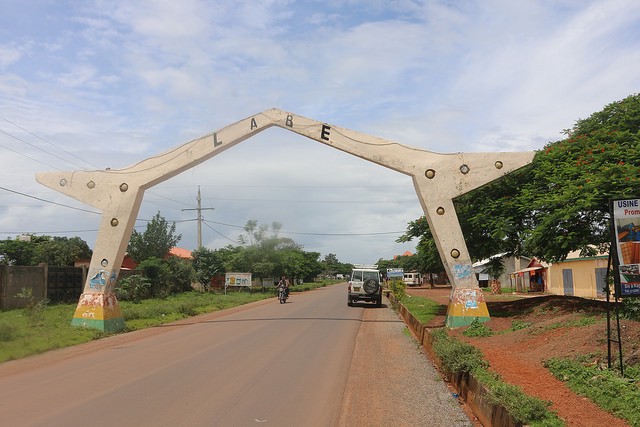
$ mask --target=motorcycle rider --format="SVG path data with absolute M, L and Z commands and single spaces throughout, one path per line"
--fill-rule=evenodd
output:
M 285 275 L 283 275 L 278 283 L 277 287 L 278 289 L 282 287 L 283 288 L 285 289 L 285 294 L 288 299 L 289 295 L 289 282 Z

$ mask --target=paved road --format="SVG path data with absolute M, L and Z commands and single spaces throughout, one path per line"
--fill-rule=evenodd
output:
M 251 426 L 327 426 L 351 424 L 347 411 L 369 395 L 357 392 L 358 381 L 348 380 L 354 352 L 364 317 L 379 315 L 392 316 L 380 324 L 395 323 L 400 339 L 409 340 L 401 333 L 402 325 L 389 309 L 347 308 L 344 284 L 310 292 L 293 295 L 287 304 L 281 305 L 274 299 L 230 311 L 197 317 L 178 324 L 117 336 L 23 360 L 0 364 L 0 424 L 10 426 Z M 369 418 L 363 425 L 382 425 Z M 375 327 L 375 322 L 367 322 L 368 328 Z M 346 395 L 350 403 L 342 404 Z M 413 425 L 402 421 L 398 425 Z

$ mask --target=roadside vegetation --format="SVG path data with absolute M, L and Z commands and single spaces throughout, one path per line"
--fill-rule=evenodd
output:
M 182 237 L 175 233 L 175 224 L 170 224 L 158 212 L 141 233 L 133 230 L 126 253 L 137 263 L 136 273 L 120 279 L 116 285 L 115 291 L 126 326 L 125 332 L 160 325 L 200 314 L 222 310 L 275 296 L 274 288 L 229 288 L 225 294 L 209 291 L 212 277 L 223 275 L 227 271 L 250 271 L 255 279 L 288 276 L 294 292 L 304 291 L 338 282 L 330 279 L 315 281 L 318 276 L 331 277 L 351 270 L 351 265 L 340 263 L 334 254 L 329 254 L 321 261 L 319 253 L 305 251 L 291 239 L 278 237 L 279 223 L 273 223 L 270 228 L 249 220 L 243 230 L 248 234 L 240 236 L 241 246 L 230 246 L 216 250 L 202 248 L 193 252 L 193 261 L 167 255 Z M 76 300 L 69 304 L 49 304 L 48 300 L 36 301 L 33 296 L 33 289 L 24 289 L 16 296 L 23 301 L 24 308 L 0 312 L 0 362 L 20 358 L 101 338 L 106 334 L 96 330 L 72 327 L 70 323 L 77 305 Z M 34 265 L 40 262 L 68 265 L 79 257 L 91 257 L 87 244 L 79 239 L 46 238 L 33 236 L 32 240 L 20 239 L 0 241 L 0 263 L 11 265 Z M 195 285 L 204 292 L 194 291 Z
M 469 344 L 464 343 L 448 334 L 445 328 L 439 328 L 433 332 L 433 349 L 441 363 L 441 368 L 447 376 L 452 377 L 458 375 L 471 374 L 490 391 L 489 397 L 493 403 L 503 406 L 516 420 L 524 425 L 552 427 L 565 425 L 556 415 L 548 409 L 549 403 L 527 395 L 518 387 L 506 383 L 498 376 L 487 369 L 489 365 L 483 358 L 481 351 Z M 441 305 L 431 299 L 407 295 L 402 281 L 392 280 L 389 285 L 390 289 L 397 301 L 405 306 L 422 324 L 426 324 L 434 318 L 441 310 Z M 489 336 L 492 332 L 484 323 L 474 322 L 469 328 L 474 336 Z
M 48 305 L 46 301 L 40 301 L 29 305 L 25 308 L 6 311 L 0 311 L 0 363 L 7 361 L 87 342 L 104 337 L 106 334 L 98 330 L 75 327 L 70 325 L 77 303 Z M 164 298 L 145 299 L 137 302 L 124 300 L 119 303 L 126 325 L 126 332 L 156 326 L 197 315 L 226 309 L 273 297 L 276 293 L 271 289 L 263 291 L 228 291 L 226 295 L 221 293 L 192 291 L 171 295 Z M 337 281 L 324 280 L 320 282 L 302 284 L 293 286 L 291 291 L 298 292 L 326 286 Z
M 581 355 L 574 359 L 560 358 L 552 358 L 544 362 L 546 368 L 557 378 L 562 381 L 577 394 L 586 397 L 601 408 L 628 422 L 631 426 L 640 427 L 640 414 L 637 409 L 640 398 L 640 367 L 636 365 L 625 366 L 625 377 L 621 376 L 619 366 L 614 366 L 612 370 L 597 361 L 603 359 L 603 355 Z M 528 328 L 528 333 L 535 335 L 552 329 L 565 328 L 578 328 L 592 325 L 597 322 L 604 322 L 603 317 L 585 312 L 575 320 L 551 323 L 542 328 L 529 329 L 532 324 L 515 319 L 510 329 L 494 333 L 486 323 L 475 321 L 461 333 L 468 337 L 487 337 L 497 334 L 504 334 Z M 633 311 L 628 316 L 637 321 Z
M 545 366 L 555 377 L 564 382 L 578 395 L 586 397 L 604 410 L 624 420 L 633 427 L 640 427 L 640 414 L 637 409 L 640 398 L 640 366 L 631 362 L 624 368 L 625 376 L 621 376 L 618 365 L 609 370 L 602 362 L 603 354 L 586 354 L 572 359 L 564 358 L 551 358 L 545 361 Z M 440 365 L 445 374 L 451 378 L 460 375 L 472 374 L 489 392 L 489 397 L 493 402 L 502 406 L 521 424 L 535 426 L 561 426 L 565 423 L 553 412 L 549 410 L 550 403 L 527 395 L 519 387 L 506 383 L 496 374 L 488 370 L 489 365 L 478 348 L 463 342 L 453 336 L 443 327 L 432 332 L 434 352 L 440 360 Z M 565 328 L 581 328 L 605 321 L 601 313 L 578 309 L 576 318 L 560 322 L 551 322 L 541 329 L 530 322 L 515 318 L 508 329 L 495 331 L 485 322 L 475 321 L 462 332 L 464 336 L 478 338 L 488 337 L 498 334 L 507 334 L 523 330 L 529 334 L 535 335 L 552 329 Z M 397 292 L 402 298 L 401 303 L 425 325 L 433 316 L 415 315 L 425 307 L 433 303 L 438 311 L 437 304 L 425 298 L 414 297 L 404 294 L 402 285 L 391 286 L 392 291 Z M 623 308 L 623 317 L 637 322 L 637 300 L 627 300 Z M 518 316 L 518 312 L 510 311 L 500 317 Z M 554 310 L 554 307 L 543 307 L 542 310 Z M 555 307 L 554 315 L 561 308 Z M 417 301 L 418 311 L 414 308 Z
M 506 383 L 496 374 L 488 370 L 488 363 L 483 359 L 481 351 L 469 344 L 464 343 L 449 335 L 445 329 L 441 328 L 433 333 L 433 349 L 441 362 L 441 367 L 447 375 L 452 376 L 463 374 L 472 374 L 482 384 L 486 387 L 489 393 L 489 399 L 494 403 L 503 406 L 516 421 L 524 425 L 537 426 L 564 426 L 563 421 L 553 412 L 548 409 L 550 403 L 527 395 L 519 387 Z
M 578 394 L 588 398 L 600 407 L 625 420 L 633 427 L 640 427 L 640 413 L 637 408 L 640 401 L 640 367 L 634 366 L 625 368 L 625 377 L 621 377 L 618 371 L 608 369 L 593 365 L 590 359 L 584 358 L 575 360 L 554 358 L 546 361 L 545 365 L 557 378 L 566 383 L 569 388 Z

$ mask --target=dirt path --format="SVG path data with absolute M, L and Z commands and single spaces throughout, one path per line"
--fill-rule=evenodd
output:
M 601 409 L 587 399 L 574 393 L 563 383 L 555 378 L 543 365 L 545 360 L 554 357 L 569 357 L 577 355 L 595 354 L 606 355 L 606 323 L 599 317 L 594 324 L 577 327 L 557 325 L 571 325 L 587 312 L 601 316 L 601 309 L 588 300 L 579 301 L 566 299 L 564 306 L 558 306 L 555 299 L 553 305 L 540 299 L 533 299 L 519 303 L 508 303 L 492 302 L 488 297 L 489 313 L 509 310 L 508 305 L 516 305 L 515 312 L 522 313 L 505 317 L 493 316 L 487 324 L 494 332 L 500 332 L 489 337 L 471 338 L 462 335 L 464 328 L 455 329 L 451 333 L 464 341 L 470 343 L 482 351 L 492 370 L 499 374 L 506 382 L 519 386 L 528 394 L 551 402 L 551 408 L 570 426 L 590 427 L 601 426 L 615 427 L 628 425 L 624 421 Z M 407 293 L 433 299 L 445 305 L 450 289 L 409 289 Z M 640 338 L 640 327 L 637 322 L 627 322 L 624 328 L 627 335 L 622 341 L 637 342 Z M 530 325 L 521 330 L 509 331 L 515 321 Z M 444 316 L 439 316 L 432 324 L 444 323 Z M 593 363 L 606 363 L 606 359 L 596 357 Z
M 338 426 L 419 426 L 442 427 L 465 427 L 478 426 L 481 424 L 468 420 L 474 416 L 465 406 L 461 404 L 444 382 L 426 355 L 411 337 L 403 333 L 405 325 L 396 313 L 388 307 L 380 308 L 368 307 L 364 309 L 362 321 L 356 341 L 348 379 L 345 389 L 341 413 Z

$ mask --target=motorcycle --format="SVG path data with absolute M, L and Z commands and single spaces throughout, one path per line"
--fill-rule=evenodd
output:
M 286 287 L 282 286 L 278 288 L 278 298 L 281 304 L 284 304 L 286 301 L 288 297 L 288 293 Z

